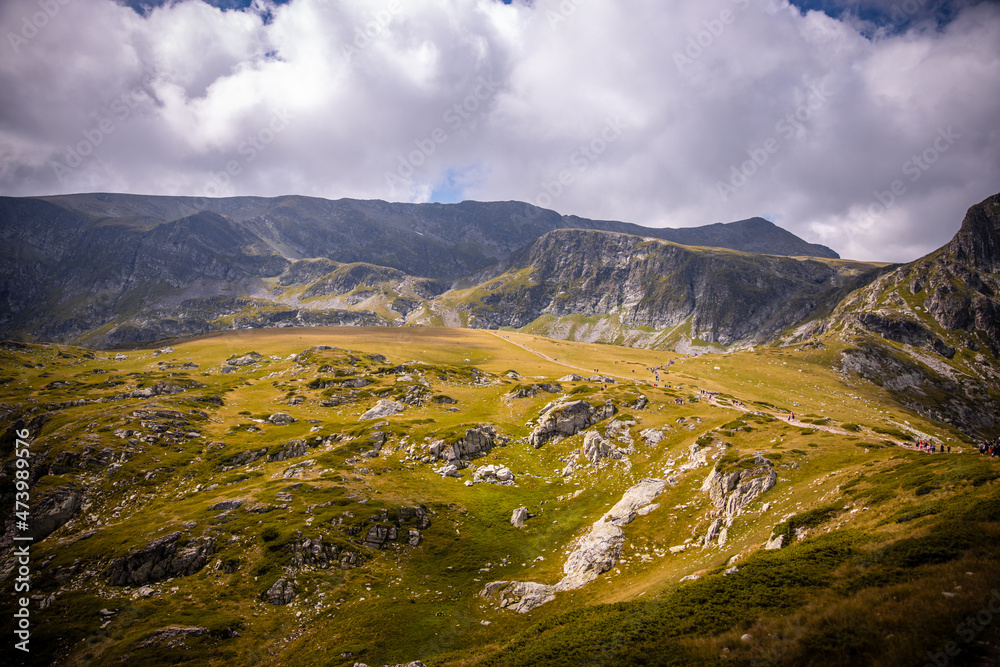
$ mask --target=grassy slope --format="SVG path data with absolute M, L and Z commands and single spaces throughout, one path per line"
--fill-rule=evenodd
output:
M 82 451 L 81 436 L 97 435 L 99 447 L 123 447 L 114 434 L 136 409 L 154 406 L 209 414 L 190 418 L 202 435 L 175 446 L 150 445 L 118 469 L 44 476 L 32 496 L 76 478 L 93 489 L 86 512 L 35 547 L 36 580 L 52 592 L 57 569 L 84 563 L 48 609 L 37 611 L 37 664 L 90 664 L 127 658 L 142 664 L 219 664 L 372 665 L 420 659 L 429 664 L 671 664 L 712 663 L 725 653 L 735 664 L 909 664 L 955 638 L 955 624 L 981 608 L 996 580 L 997 462 L 980 459 L 954 430 L 907 413 L 872 385 L 840 377 L 829 368 L 836 350 L 771 349 L 690 358 L 670 353 L 552 340 L 520 333 L 408 328 L 257 330 L 207 336 L 174 343 L 175 352 L 153 358 L 151 351 L 131 351 L 123 362 L 110 353 L 47 346 L 0 353 L 0 402 L 14 406 L 110 395 L 157 381 L 205 385 L 177 395 L 64 408 L 37 433 L 34 448 L 49 464 L 61 450 Z M 778 466 L 779 484 L 733 523 L 727 545 L 671 554 L 668 548 L 702 536 L 711 520 L 708 495 L 699 491 L 709 467 L 686 472 L 657 500 L 662 507 L 628 525 L 622 562 L 591 584 L 524 615 L 497 610 L 477 595 L 487 581 L 508 579 L 556 582 L 569 545 L 635 481 L 676 471 L 682 455 L 699 439 L 716 455 L 764 451 Z M 522 440 L 550 394 L 504 402 L 501 398 L 516 384 L 594 372 L 650 383 L 647 366 L 672 362 L 658 387 L 641 387 L 651 405 L 632 414 L 636 453 L 624 461 L 561 479 L 562 457 L 581 445 L 581 435 L 534 450 Z M 368 552 L 365 567 L 298 572 L 299 597 L 288 607 L 273 607 L 257 599 L 287 566 L 294 532 L 350 546 L 352 539 L 328 527 L 345 510 L 359 520 L 383 509 L 417 504 L 432 512 L 421 545 Z M 396 391 L 396 374 L 373 375 L 379 367 L 420 360 L 433 390 L 458 400 L 458 413 L 430 403 L 386 419 L 391 437 L 378 459 L 352 459 L 362 449 L 355 440 L 312 449 L 301 459 L 252 465 L 222 474 L 216 465 L 239 451 L 341 433 L 367 437 L 370 425 L 356 420 L 382 390 Z M 193 521 L 192 536 L 216 536 L 218 551 L 200 573 L 153 585 L 158 594 L 145 599 L 94 576 L 108 560 Z M 503 463 L 517 474 L 517 486 L 463 485 L 463 479 L 444 479 L 396 449 L 402 439 L 419 444 L 488 420 L 514 439 L 475 464 Z M 322 365 L 374 379 L 360 402 L 326 409 L 317 402 L 331 391 L 307 388 Z M 907 426 L 952 444 L 952 457 L 932 457 L 883 442 L 905 436 Z M 170 625 L 200 625 L 216 632 L 175 646 L 138 647 L 152 631 Z M 563 389 L 590 400 L 632 401 L 637 387 L 563 382 Z M 258 515 L 240 509 L 221 519 L 207 507 L 226 498 L 247 498 L 251 504 L 282 504 L 280 493 L 290 493 L 289 509 Z M 780 552 L 757 552 L 781 523 L 808 528 L 811 535 Z M 236 374 L 217 373 L 224 359 L 253 350 L 273 359 Z M 779 418 L 759 417 L 697 399 L 702 388 Z M 355 367 L 343 351 L 314 352 L 304 366 L 288 358 L 318 344 L 354 350 Z M 509 525 L 510 512 L 521 504 L 539 515 L 519 531 Z M 302 479 L 281 480 L 280 473 L 305 458 L 318 461 Z M 252 421 L 280 410 L 300 420 L 283 428 Z M 651 426 L 668 430 L 660 445 L 646 448 L 638 432 Z M 489 386 L 470 386 L 472 366 L 488 374 Z M 210 393 L 225 397 L 223 407 L 191 400 Z M 119 610 L 105 629 L 96 611 L 103 607 Z M 232 575 L 215 569 L 215 561 L 240 560 Z M 159 362 L 199 364 L 197 369 L 156 369 Z M 735 556 L 742 570 L 725 578 L 720 571 Z M 47 384 L 68 378 L 84 384 L 46 390 Z M 877 633 L 871 629 L 871 612 L 883 619 Z M 94 527 L 94 536 L 77 542 L 73 537 Z M 678 583 L 692 572 L 706 575 L 694 582 Z M 503 375 L 511 368 L 523 375 L 519 382 Z M 388 364 L 366 358 L 367 354 L 386 355 Z M 307 399 L 300 405 L 287 405 L 290 395 Z M 848 432 L 821 430 L 847 424 Z

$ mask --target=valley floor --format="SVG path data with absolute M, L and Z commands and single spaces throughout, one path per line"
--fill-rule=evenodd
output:
M 392 665 L 420 661 L 426 665 L 974 665 L 1000 662 L 1000 458 L 985 457 L 956 429 L 909 412 L 879 387 L 837 368 L 838 350 L 793 346 L 697 356 L 560 340 L 505 330 L 346 327 L 236 331 L 174 341 L 158 349 L 94 351 L 59 345 L 0 344 L 1 490 L 5 512 L 0 613 L 9 620 L 18 607 L 16 537 L 30 535 L 30 654 L 4 646 L 5 663 L 41 665 Z M 19 528 L 15 515 L 19 479 L 30 492 L 30 529 Z M 26 479 L 18 474 L 19 440 L 30 443 Z M 950 448 L 950 454 L 924 453 L 917 442 Z

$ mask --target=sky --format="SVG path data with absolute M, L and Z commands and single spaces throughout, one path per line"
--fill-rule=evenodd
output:
M 976 0 L 483 0 L 120 0 L 3 0 L 0 14 L 0 195 L 23 196 L 95 191 L 200 196 L 294 194 L 414 202 L 520 200 L 572 215 L 662 227 L 686 227 L 760 216 L 855 260 L 910 261 L 941 246 L 955 234 L 967 208 L 1000 190 L 1000 2 Z

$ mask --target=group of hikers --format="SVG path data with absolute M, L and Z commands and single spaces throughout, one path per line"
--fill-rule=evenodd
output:
M 950 453 L 951 449 L 950 445 L 947 446 L 943 444 L 937 444 L 933 442 L 920 440 L 916 443 L 919 450 L 928 453 Z
M 979 453 L 984 456 L 989 455 L 992 457 L 1000 457 L 1000 437 L 992 441 L 984 441 L 979 444 Z

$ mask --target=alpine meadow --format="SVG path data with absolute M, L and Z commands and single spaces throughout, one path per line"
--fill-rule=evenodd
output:
M 1000 95 L 1000 4 L 994 0 L 389 0 L 5 0 L 0 7 L 0 611 L 4 629 L 0 665 L 35 667 L 654 667 L 1000 667 Z

